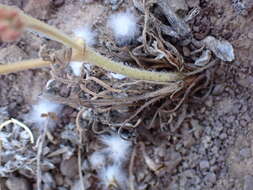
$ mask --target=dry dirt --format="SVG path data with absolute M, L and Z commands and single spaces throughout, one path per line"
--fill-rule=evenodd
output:
M 167 169 L 157 172 L 151 171 L 146 164 L 141 153 L 141 146 L 137 140 L 136 145 L 137 154 L 134 164 L 135 183 L 136 189 L 161 190 L 167 189 L 172 190 L 251 190 L 253 186 L 253 99 L 252 95 L 253 89 L 252 61 L 253 41 L 253 5 L 250 0 L 187 0 L 188 8 L 200 6 L 201 12 L 193 21 L 192 30 L 195 38 L 199 40 L 209 35 L 228 40 L 233 45 L 237 59 L 231 63 L 222 63 L 216 68 L 214 84 L 211 95 L 205 101 L 189 101 L 186 118 L 179 131 L 173 134 L 165 133 L 160 129 L 141 129 L 142 132 L 138 140 L 144 142 L 148 156 L 158 165 L 165 165 Z M 55 129 L 52 130 L 53 141 L 48 141 L 45 146 L 45 151 L 55 151 L 65 147 L 67 151 L 52 158 L 46 156 L 43 160 L 44 167 L 42 174 L 43 190 L 70 190 L 80 189 L 77 162 L 77 143 L 74 139 L 76 134 L 70 124 L 74 123 L 77 113 L 75 109 L 65 106 Z M 49 69 L 45 68 L 0 76 L 0 122 L 12 117 L 23 121 L 23 115 L 28 112 L 50 77 Z M 61 4 L 60 0 L 54 0 L 54 8 L 47 14 L 33 11 L 34 16 L 58 27 L 67 33 L 71 33 L 74 28 L 80 26 L 84 23 L 95 23 L 97 31 L 105 30 L 104 25 L 107 16 L 113 12 L 111 1 L 95 1 L 89 4 L 76 0 L 65 0 L 65 4 L 56 8 L 57 3 Z M 53 47 L 59 47 L 55 43 L 42 39 L 35 35 L 27 33 L 19 42 L 8 44 L 0 43 L 0 62 L 4 63 L 37 56 L 40 46 L 45 43 L 49 43 Z M 36 174 L 21 170 L 16 170 L 0 178 L 1 189 L 18 190 L 29 190 L 36 189 Z M 87 132 L 88 140 L 94 139 L 93 146 L 83 158 L 82 168 L 85 176 L 85 189 L 100 189 L 97 174 L 86 168 L 88 154 L 95 150 L 98 145 L 95 140 L 98 135 Z M 26 1 L 0 0 L 1 3 L 12 4 L 24 8 L 27 3 Z M 36 148 L 26 144 L 30 148 L 29 152 L 23 152 L 19 150 L 18 154 L 34 157 L 36 153 Z M 132 1 L 124 1 L 118 8 L 123 10 L 132 5 Z M 37 127 L 32 125 L 32 130 L 37 138 L 39 131 Z M 104 38 L 100 38 L 98 49 L 102 48 Z M 35 172 L 35 162 L 28 166 Z M 71 134 L 64 138 L 63 131 Z

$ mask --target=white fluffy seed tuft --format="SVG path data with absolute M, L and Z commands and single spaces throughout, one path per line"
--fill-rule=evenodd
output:
M 102 181 L 102 183 L 105 187 L 107 190 L 110 187 L 119 188 L 119 187 L 123 189 L 125 187 L 126 187 L 127 178 L 123 170 L 119 165 L 115 164 L 113 165 L 112 165 L 102 169 L 100 173 L 100 177 Z
M 106 145 L 105 151 L 108 152 L 111 158 L 115 163 L 119 163 L 125 161 L 128 157 L 131 146 L 131 142 L 129 141 L 123 140 L 122 138 L 117 135 L 113 135 L 109 136 L 110 135 L 103 135 L 101 139 L 102 143 Z
M 71 67 L 72 71 L 75 76 L 80 76 L 81 74 L 82 69 L 83 67 L 83 63 L 81 62 L 71 61 L 73 62 L 70 62 L 69 66 Z
M 106 159 L 105 154 L 104 154 L 101 152 L 95 152 L 90 156 L 89 161 L 93 169 L 98 169 L 103 167 L 106 163 Z
M 96 36 L 97 36 L 96 32 L 92 30 L 90 26 L 85 26 L 80 28 L 79 28 L 74 31 L 74 34 L 75 36 L 80 38 L 83 39 L 88 46 L 94 46 L 96 43 Z
M 116 40 L 119 45 L 126 45 L 132 42 L 137 36 L 139 32 L 139 29 L 137 24 L 138 20 L 138 18 L 132 13 L 129 11 L 124 12 L 115 14 L 113 14 L 109 19 L 108 24 L 109 28 L 113 31 L 113 34 Z
M 42 118 L 42 114 L 46 114 L 52 112 L 58 115 L 62 108 L 62 105 L 49 101 L 45 99 L 40 99 L 38 103 L 32 106 L 32 110 L 30 112 L 27 116 L 28 117 L 26 118 L 32 122 L 36 123 L 40 125 L 40 124 L 44 124 L 47 118 L 43 117 Z

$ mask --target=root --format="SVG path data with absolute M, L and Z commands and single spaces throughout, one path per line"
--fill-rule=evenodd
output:
M 15 124 L 23 128 L 24 128 L 25 131 L 27 131 L 30 137 L 30 140 L 33 145 L 34 141 L 34 137 L 30 129 L 26 125 L 21 122 L 17 120 L 12 118 L 13 119 L 8 120 L 4 122 L 0 125 L 0 132 L 3 128 L 4 127 L 5 127 L 10 124 L 13 123 L 11 124 Z
M 77 129 L 79 136 L 78 154 L 78 169 L 80 182 L 81 186 L 81 190 L 85 190 L 84 182 L 83 178 L 82 169 L 82 161 L 81 157 L 82 147 L 81 148 L 83 141 L 82 136 L 83 132 L 82 134 L 82 129 L 80 123 L 80 118 L 83 113 L 84 113 L 85 109 L 81 109 L 78 113 L 76 119 L 76 123 Z
M 37 144 L 38 149 L 37 152 L 36 160 L 37 170 L 36 174 L 37 173 L 36 181 L 37 183 L 37 190 L 42 190 L 41 183 L 42 183 L 42 179 L 41 164 L 41 158 L 43 151 L 43 145 L 45 141 L 46 137 L 47 131 L 48 126 L 49 118 L 48 118 L 44 127 L 42 131 L 42 135 L 41 133 L 38 139 L 36 144 Z

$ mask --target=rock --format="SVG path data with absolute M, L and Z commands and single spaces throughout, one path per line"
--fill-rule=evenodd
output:
M 184 46 L 183 48 L 183 52 L 184 56 L 189 57 L 191 54 L 190 50 L 188 50 L 190 49 Z
M 248 36 L 248 38 L 252 40 L 253 38 L 253 32 L 249 32 L 247 36 Z
M 249 175 L 248 175 L 244 177 L 244 186 L 243 190 L 252 190 L 253 188 L 253 176 Z
M 20 177 L 13 177 L 9 178 L 6 182 L 6 185 L 9 190 L 32 190 L 31 187 L 31 186 L 28 181 L 24 178 Z
M 200 0 L 187 0 L 187 4 L 190 8 L 197 7 L 199 6 Z
M 212 57 L 211 55 L 211 51 L 207 50 L 205 51 L 203 51 L 202 55 L 197 59 L 196 59 L 194 64 L 197 66 L 204 66 L 208 64 Z
M 55 165 L 47 160 L 46 160 L 42 162 L 41 165 L 41 169 L 43 172 L 51 170 L 55 168 Z
M 203 42 L 206 46 L 209 49 L 220 59 L 224 61 L 232 62 L 235 58 L 233 47 L 228 41 L 224 40 L 219 40 L 212 36 L 207 36 L 203 41 Z
M 70 130 L 66 130 L 62 132 L 60 136 L 61 136 L 61 138 L 65 140 L 69 140 L 72 144 L 77 145 L 81 144 L 79 142 L 78 134 L 77 136 L 76 132 Z
M 44 1 L 38 0 L 29 0 L 29 1 L 25 7 L 25 9 L 24 7 L 25 12 L 34 17 L 40 19 L 45 20 L 49 18 L 51 5 L 51 0 L 42 0 Z
M 188 12 L 188 7 L 185 0 L 169 0 L 169 4 L 172 9 L 175 13 L 180 14 L 178 15 L 184 14 Z
M 183 137 L 184 141 L 183 140 L 184 147 L 189 148 L 195 143 L 195 140 L 192 135 L 188 134 L 189 135 L 184 135 L 184 139 Z
M 220 139 L 226 139 L 227 138 L 227 134 L 226 133 L 222 133 L 220 136 Z
M 216 177 L 215 173 L 208 173 L 205 178 L 206 183 L 207 183 L 211 185 L 215 183 L 216 181 Z
M 244 87 L 248 88 L 253 89 L 253 77 L 252 76 L 242 75 L 242 76 L 238 81 L 239 84 Z
M 47 171 L 44 175 L 43 173 L 42 180 L 44 184 L 45 184 L 47 188 L 45 189 L 53 189 L 57 186 L 56 185 L 55 181 L 52 175 L 48 172 Z
M 221 95 L 225 88 L 226 87 L 222 84 L 217 84 L 214 88 L 212 92 L 212 95 L 219 96 L 217 95 Z
M 58 174 L 56 174 L 55 179 L 57 187 L 58 186 L 62 186 L 64 184 L 64 180 L 62 175 Z
M 201 170 L 206 169 L 208 169 L 210 166 L 208 161 L 207 160 L 203 160 L 201 161 L 200 161 L 199 165 Z
M 243 148 L 239 151 L 241 152 L 239 153 L 242 158 L 246 159 L 251 157 L 251 152 L 250 148 Z
M 74 178 L 78 173 L 78 161 L 76 157 L 73 157 L 67 160 L 64 160 L 62 161 L 60 166 L 60 170 L 63 175 L 68 177 L 70 178 Z
M 212 97 L 211 96 L 209 97 L 208 98 L 205 103 L 206 106 L 211 107 L 213 106 L 214 102 Z
M 1 177 L 0 180 L 0 189 L 3 190 L 8 190 L 5 184 L 6 184 L 6 179 L 5 179 Z

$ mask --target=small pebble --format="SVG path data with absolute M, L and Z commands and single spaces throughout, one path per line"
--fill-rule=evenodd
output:
M 31 186 L 28 181 L 29 180 L 24 179 L 26 178 L 18 177 L 13 177 L 9 178 L 6 182 L 6 186 L 7 186 L 9 190 L 31 190 Z
M 210 166 L 208 161 L 206 160 L 202 160 L 202 162 L 201 160 L 199 164 L 200 168 L 201 169 L 208 169 L 209 167 Z
M 251 157 L 251 152 L 250 148 L 244 148 L 240 150 L 240 153 L 239 153 L 242 158 L 246 159 Z
M 74 178 L 78 173 L 78 162 L 76 157 L 73 157 L 67 160 L 63 160 L 61 163 L 60 167 L 61 173 L 65 176 L 69 177 L 70 178 Z
M 205 180 L 207 183 L 214 184 L 216 181 L 216 177 L 215 173 L 208 173 L 205 178 Z

